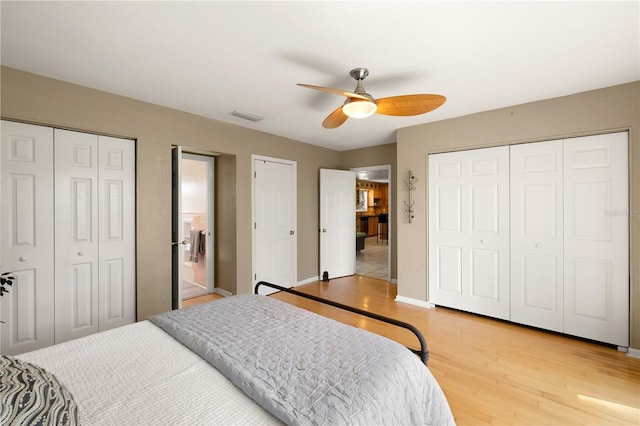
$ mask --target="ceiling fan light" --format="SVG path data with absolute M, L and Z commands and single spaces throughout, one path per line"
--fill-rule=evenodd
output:
M 370 116 L 376 112 L 377 106 L 374 102 L 365 100 L 354 99 L 352 98 L 349 102 L 345 103 L 342 108 L 342 111 L 348 116 L 352 118 L 365 118 Z

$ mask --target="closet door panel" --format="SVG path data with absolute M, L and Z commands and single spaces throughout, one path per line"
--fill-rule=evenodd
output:
M 501 147 L 477 150 L 429 155 L 429 300 L 433 303 L 505 319 L 509 319 L 509 299 L 508 176 L 508 147 Z
M 467 151 L 466 164 L 463 168 L 463 175 L 466 171 L 466 185 L 468 189 L 466 207 L 466 217 L 463 216 L 463 226 L 466 236 L 469 275 L 466 283 L 467 305 L 469 311 L 509 320 L 510 314 L 509 264 L 509 147 L 498 147 Z
M 135 143 L 131 140 L 100 136 L 98 141 L 99 149 L 99 255 L 100 277 L 99 330 L 103 330 L 135 322 Z
M 52 345 L 54 341 L 54 292 L 53 189 L 53 131 L 49 128 L 12 122 L 2 120 L 1 124 L 0 165 L 0 263 L 3 272 L 12 272 L 17 279 L 0 300 L 0 319 L 5 322 L 0 328 L 0 353 L 7 355 L 13 355 Z
M 463 292 L 463 283 L 468 280 L 468 259 L 468 252 L 462 227 L 463 221 L 463 201 L 466 190 L 464 186 L 465 180 L 462 174 L 464 155 L 457 153 L 429 155 L 429 180 L 430 184 L 429 203 L 429 301 L 442 306 L 466 308 L 465 299 Z
M 564 287 L 565 307 L 564 324 L 566 333 L 621 346 L 628 346 L 629 340 L 629 211 L 628 188 L 628 136 L 626 132 L 568 139 L 564 141 L 565 203 L 565 245 L 564 250 L 565 258 Z
M 98 201 L 97 197 L 98 183 L 98 136 L 90 134 L 55 129 L 55 171 L 56 175 L 55 200 L 56 293 L 55 297 L 56 313 L 56 343 L 59 343 L 98 332 L 98 288 L 99 284 L 98 245 Z
M 561 140 L 542 142 L 510 146 L 511 206 L 511 321 L 561 332 L 563 331 L 563 156 L 563 145 Z

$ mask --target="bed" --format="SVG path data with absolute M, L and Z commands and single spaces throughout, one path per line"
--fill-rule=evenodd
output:
M 446 399 L 435 379 L 420 359 L 398 343 L 374 334 L 335 321 L 268 297 L 256 295 L 242 295 L 229 297 L 178 311 L 173 311 L 133 324 L 13 357 L 14 362 L 43 369 L 57 379 L 68 392 L 77 408 L 77 422 L 84 425 L 115 425 L 296 424 L 454 424 L 453 418 Z M 2 390 L 3 407 L 0 419 L 7 415 L 6 388 Z M 73 424 L 75 410 L 72 406 L 68 424 Z

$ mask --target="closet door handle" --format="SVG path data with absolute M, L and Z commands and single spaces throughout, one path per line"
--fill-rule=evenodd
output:
M 19 259 L 19 261 L 24 262 L 26 262 L 28 260 L 27 256 L 20 256 Z
M 78 254 L 78 256 L 84 256 L 85 253 L 83 251 L 79 251 Z
M 182 244 L 182 245 L 186 245 L 186 241 L 184 240 L 180 242 L 175 242 L 175 241 L 171 243 L 173 245 L 171 246 L 176 246 Z

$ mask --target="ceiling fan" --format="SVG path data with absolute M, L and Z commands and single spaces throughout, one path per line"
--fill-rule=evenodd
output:
M 328 115 L 322 124 L 324 128 L 333 129 L 339 127 L 350 117 L 355 118 L 363 118 L 368 117 L 375 113 L 394 116 L 410 116 L 422 114 L 434 110 L 446 102 L 446 96 L 431 94 L 414 94 L 375 99 L 363 89 L 362 81 L 370 74 L 367 68 L 356 68 L 350 71 L 350 76 L 357 80 L 357 86 L 353 92 L 333 88 L 297 83 L 302 87 L 318 90 L 346 97 L 345 103 Z

